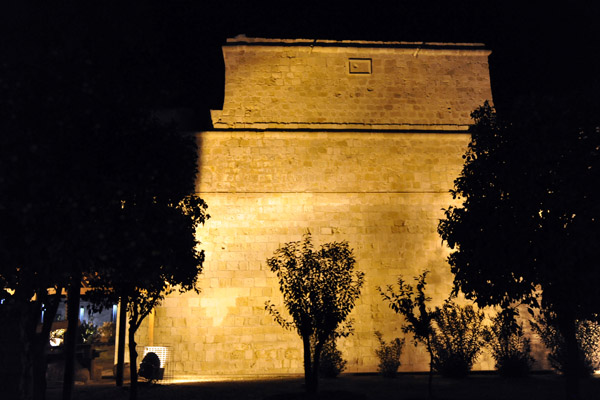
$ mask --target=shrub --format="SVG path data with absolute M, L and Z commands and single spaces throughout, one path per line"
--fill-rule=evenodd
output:
M 512 308 L 506 308 L 496 315 L 492 320 L 492 325 L 487 332 L 486 340 L 496 364 L 495 366 L 501 376 L 510 377 L 524 376 L 528 374 L 534 359 L 530 355 L 531 348 L 529 339 L 524 334 L 522 324 L 518 324 L 516 320 L 517 311 Z
M 342 353 L 337 348 L 335 339 L 326 342 L 321 351 L 319 367 L 319 376 L 326 378 L 336 378 L 345 368 L 347 361 L 342 358 Z
M 101 337 L 105 341 L 109 343 L 114 343 L 115 337 L 116 324 L 113 322 L 109 322 L 107 321 L 102 324 L 98 329 L 98 331 Z
M 468 374 L 481 351 L 485 342 L 484 337 L 485 328 L 483 322 L 485 316 L 483 312 L 475 311 L 471 305 L 460 306 L 449 300 L 435 314 L 434 320 L 437 326 L 432 338 L 433 362 L 434 369 L 441 374 L 448 377 L 461 378 Z
M 402 276 L 398 276 L 398 289 L 396 290 L 389 284 L 385 291 L 378 287 L 378 290 L 385 301 L 389 302 L 390 308 L 404 317 L 405 323 L 402 327 L 403 333 L 412 333 L 414 346 L 420 344 L 426 347 L 430 360 L 429 366 L 428 393 L 429 397 L 433 398 L 433 389 L 432 391 L 434 354 L 431 344 L 434 334 L 433 320 L 439 309 L 431 310 L 427 303 L 432 299 L 425 294 L 426 284 L 426 278 L 429 271 L 424 271 L 422 274 L 414 278 L 416 285 L 412 285 L 406 282 Z
M 389 343 L 389 344 L 384 341 L 380 332 L 376 331 L 375 334 L 379 342 L 379 348 L 375 350 L 375 352 L 379 359 L 378 372 L 383 376 L 387 378 L 392 378 L 396 376 L 398 368 L 401 364 L 400 359 L 405 340 L 403 339 L 396 338 Z
M 99 338 L 100 335 L 98 331 L 98 327 L 91 322 L 83 321 L 78 329 L 79 339 L 79 343 L 90 344 L 96 342 Z
M 576 337 L 579 347 L 577 375 L 583 377 L 587 377 L 593 374 L 594 370 L 600 368 L 600 326 L 597 322 L 589 321 L 578 321 Z M 557 328 L 556 315 L 552 312 L 545 310 L 531 322 L 531 326 L 534 332 L 538 334 L 549 351 L 548 360 L 553 368 L 562 373 L 565 373 L 566 354 L 563 338 Z
M 587 320 L 578 322 L 577 338 L 581 348 L 584 353 L 586 362 L 590 365 L 592 372 L 600 369 L 600 324 L 597 322 Z

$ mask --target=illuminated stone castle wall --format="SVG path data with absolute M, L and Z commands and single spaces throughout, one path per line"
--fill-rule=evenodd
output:
M 354 249 L 358 268 L 367 274 L 361 298 L 352 314 L 355 321 L 356 334 L 339 342 L 349 372 L 371 372 L 377 369 L 375 329 L 382 332 L 385 340 L 402 337 L 401 319 L 383 303 L 375 287 L 394 283 L 399 273 L 410 279 L 426 269 L 431 271 L 429 293 L 439 305 L 449 294 L 452 276 L 445 260 L 449 251 L 436 233 L 437 223 L 452 200 L 448 192 L 461 169 L 468 140 L 469 113 L 491 97 L 487 58 L 490 52 L 475 44 L 349 42 L 251 39 L 240 37 L 229 40 L 223 49 L 226 67 L 225 103 L 222 110 L 212 111 L 214 130 L 197 134 L 201 158 L 197 191 L 208 203 L 211 218 L 198 234 L 207 257 L 201 281 L 202 293 L 171 296 L 155 312 L 153 344 L 171 346 L 175 374 L 261 374 L 302 372 L 302 344 L 296 333 L 282 330 L 263 309 L 266 299 L 282 304 L 276 278 L 268 269 L 265 261 L 284 242 L 299 240 L 309 229 L 316 243 L 347 240 Z M 407 341 L 402 358 L 402 371 L 427 371 L 427 354 Z M 150 342 L 147 323 L 137 335 L 141 346 Z M 482 358 L 475 369 L 493 369 L 490 358 Z

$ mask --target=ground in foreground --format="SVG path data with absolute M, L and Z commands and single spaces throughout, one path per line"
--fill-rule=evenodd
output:
M 145 400 L 175 399 L 180 400 L 243 400 L 286 400 L 305 399 L 302 377 L 276 377 L 272 378 L 249 379 L 229 378 L 223 380 L 150 385 L 141 384 L 138 398 Z M 446 379 L 436 376 L 434 380 L 434 394 L 436 399 L 444 400 L 465 399 L 513 400 L 552 399 L 565 399 L 563 377 L 552 374 L 541 374 L 519 379 L 507 379 L 494 375 L 473 375 L 461 380 Z M 320 394 L 316 399 L 336 400 L 345 399 L 351 400 L 402 399 L 412 400 L 427 399 L 427 376 L 406 374 L 393 379 L 387 379 L 374 375 L 363 376 L 348 374 L 335 379 L 321 381 Z M 75 386 L 73 400 L 123 400 L 128 399 L 128 389 L 114 387 L 114 380 L 105 379 L 101 382 Z M 600 377 L 581 380 L 581 399 L 597 399 L 600 394 Z M 60 387 L 49 387 L 48 400 L 57 400 L 61 398 Z

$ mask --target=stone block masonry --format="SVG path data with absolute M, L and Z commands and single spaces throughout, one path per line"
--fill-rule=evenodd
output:
M 283 331 L 263 309 L 266 300 L 282 305 L 276 276 L 267 269 L 266 260 L 283 243 L 300 240 L 310 230 L 315 244 L 346 240 L 354 250 L 358 269 L 367 274 L 361 296 L 351 316 L 354 320 L 355 334 L 339 342 L 349 372 L 374 372 L 377 368 L 375 329 L 382 332 L 385 340 L 405 336 L 401 331 L 402 320 L 383 303 L 376 287 L 394 283 L 401 273 L 407 280 L 429 269 L 429 294 L 438 306 L 450 293 L 452 278 L 446 258 L 450 250 L 442 244 L 436 231 L 439 218 L 453 201 L 448 192 L 461 169 L 469 138 L 470 111 L 491 98 L 487 60 L 489 53 L 482 45 L 253 39 L 242 37 L 230 39 L 224 49 L 226 68 L 225 102 L 222 110 L 212 110 L 214 130 L 197 134 L 200 156 L 196 192 L 208 202 L 211 218 L 197 233 L 207 256 L 201 280 L 202 294 L 171 295 L 156 311 L 153 344 L 171 346 L 175 374 L 270 374 L 303 372 L 302 344 L 296 332 Z M 428 371 L 428 358 L 424 350 L 413 346 L 407 341 L 402 358 L 402 371 Z M 493 361 L 483 356 L 476 369 L 493 369 Z M 148 343 L 144 327 L 137 338 L 141 346 Z M 360 73 L 352 73 L 353 64 Z
M 319 41 L 254 39 L 239 37 L 229 40 L 223 50 L 226 67 L 225 103 L 222 110 L 212 110 L 214 128 L 317 128 L 434 129 L 465 129 L 471 122 L 469 113 L 486 100 L 491 100 L 487 57 L 491 53 L 480 44 L 448 44 L 432 43 Z M 352 74 L 352 60 L 363 60 L 371 65 L 370 73 Z

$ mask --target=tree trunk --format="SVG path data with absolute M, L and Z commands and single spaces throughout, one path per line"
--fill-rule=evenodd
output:
M 306 391 L 309 393 L 315 393 L 316 389 L 313 386 L 313 379 L 312 375 L 313 373 L 311 359 L 311 353 L 310 336 L 303 336 L 304 360 L 305 382 Z
M 4 344 L 0 346 L 0 389 L 2 393 L 2 398 L 27 400 L 32 398 L 32 380 L 31 357 L 31 318 L 29 304 L 29 299 L 23 300 L 16 299 L 16 293 L 13 298 L 8 300 L 0 307 L 2 322 L 0 329 L 0 342 Z M 4 345 L 8 342 L 12 345 Z
M 47 365 L 45 352 L 46 348 L 42 343 L 42 338 L 36 338 L 34 347 L 33 362 L 33 398 L 36 400 L 45 400 L 46 384 L 46 376 Z
M 431 359 L 430 361 L 428 379 L 428 398 L 432 399 L 434 398 L 433 393 L 433 389 L 432 385 L 433 379 L 433 363 Z
M 75 365 L 75 354 L 79 316 L 81 273 L 74 273 L 70 279 L 67 301 L 67 317 L 68 323 L 65 335 L 65 344 L 64 348 L 65 362 L 63 384 L 63 400 L 70 400 L 72 394 Z
M 433 384 L 432 386 L 433 378 L 433 362 L 434 358 L 433 353 L 429 339 L 428 339 L 426 344 L 427 346 L 427 350 L 430 356 L 429 368 L 428 385 L 428 396 L 429 400 L 434 398 L 433 393 Z
M 48 347 L 52 325 L 58 309 L 61 299 L 62 288 L 58 288 L 55 295 L 45 300 L 47 306 L 45 309 L 44 318 L 42 322 L 42 327 L 40 332 L 36 334 L 34 341 L 33 368 L 33 396 L 35 400 L 44 400 L 46 392 L 46 382 L 47 360 L 46 351 Z M 43 296 L 37 296 L 40 298 Z
M 565 362 L 564 368 L 565 380 L 565 389 L 566 399 L 580 399 L 579 384 L 579 375 L 581 368 L 580 350 L 576 335 L 577 332 L 576 321 L 569 312 L 563 312 L 560 314 L 557 313 L 558 319 L 558 328 L 564 340 Z
M 313 353 L 312 370 L 313 368 L 312 377 L 311 393 L 315 393 L 318 391 L 319 381 L 319 373 L 320 357 L 324 342 L 320 342 L 315 345 L 314 355 Z
M 129 323 L 129 342 L 130 364 L 130 393 L 129 400 L 137 400 L 137 356 L 135 339 L 136 323 L 136 319 L 134 315 L 131 315 Z
M 127 296 L 122 295 L 120 300 L 119 309 L 119 329 L 117 333 L 118 342 L 117 353 L 116 378 L 116 386 L 123 386 L 124 363 L 125 353 L 126 326 L 127 322 L 126 313 L 128 300 Z

